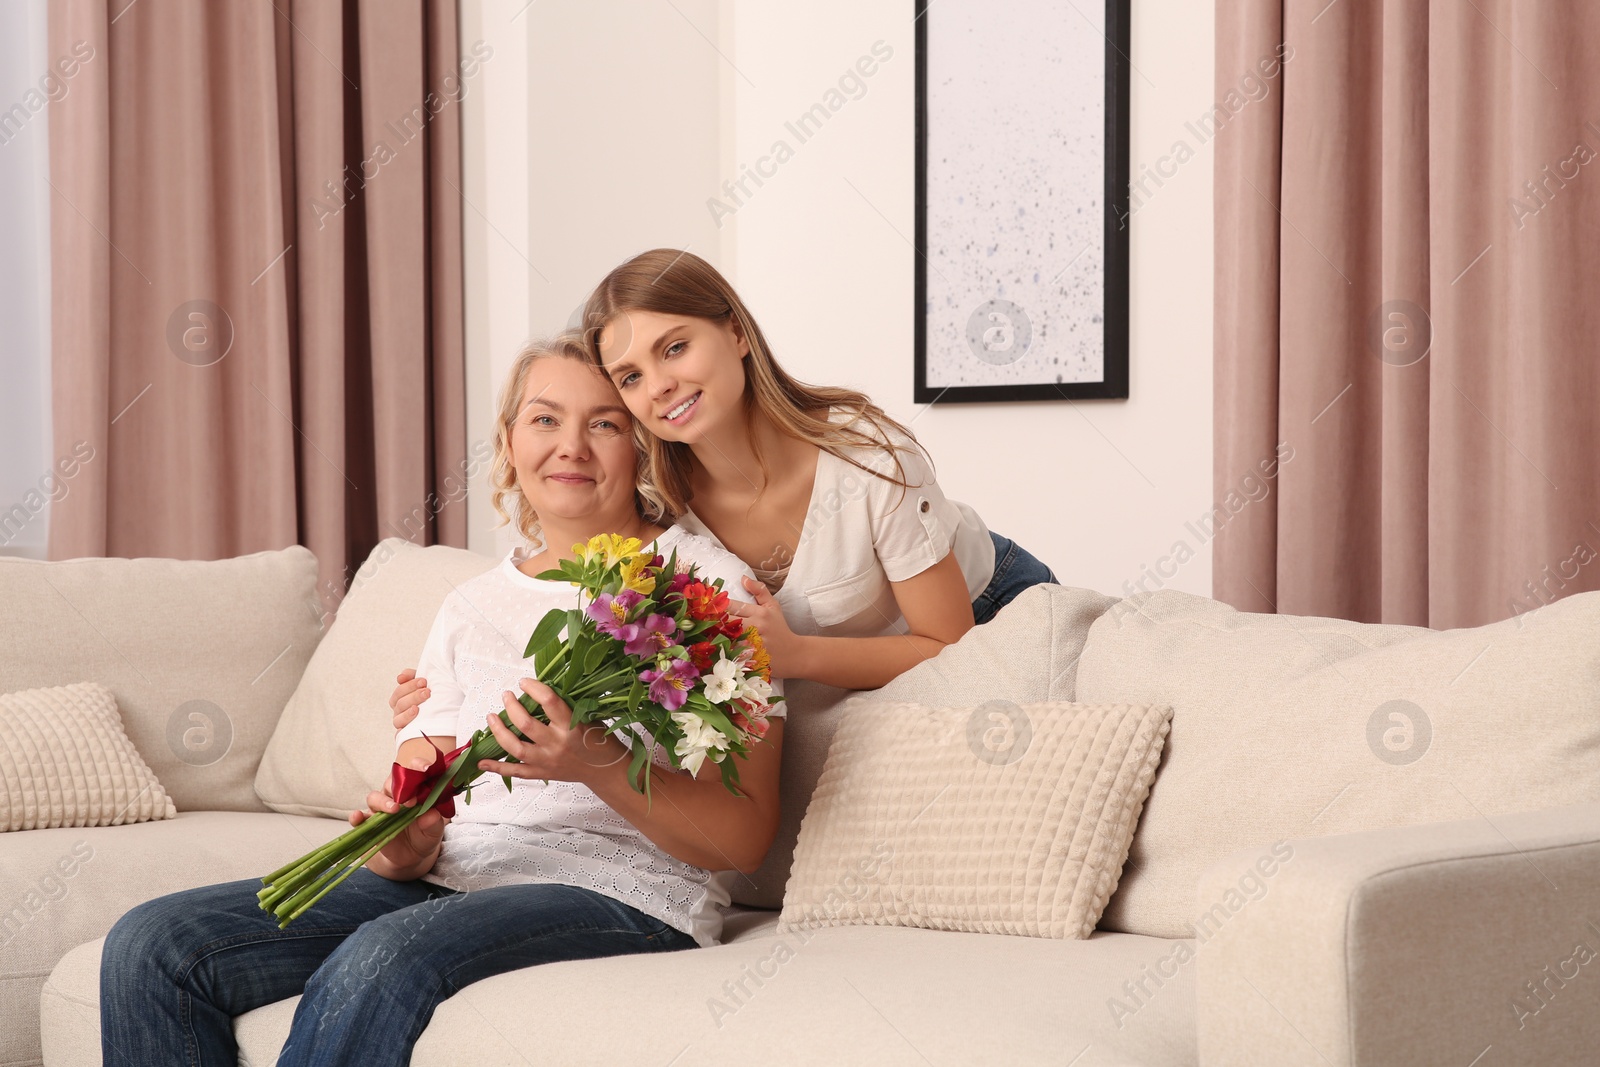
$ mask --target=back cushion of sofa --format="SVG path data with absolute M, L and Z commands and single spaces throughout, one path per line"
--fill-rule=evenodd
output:
M 1078 658 L 1093 620 L 1117 601 L 1090 590 L 1049 585 L 1027 589 L 992 620 L 973 629 L 934 658 L 902 674 L 874 694 L 882 699 L 949 707 L 1003 700 L 1018 704 L 1073 700 Z M 778 834 L 762 867 L 752 875 L 738 877 L 731 897 L 746 906 L 780 908 L 800 827 L 841 717 L 859 706 L 846 701 L 852 692 L 804 681 L 785 683 L 787 710 L 781 783 L 782 817 Z
M 216 561 L 98 558 L 45 562 L 0 557 L 0 693 L 96 681 L 113 691 L 128 736 L 181 811 L 210 810 L 262 811 L 252 785 L 267 742 L 322 636 L 316 559 L 302 546 Z
M 1165 937 L 1194 937 L 1197 886 L 1203 869 L 1235 850 L 1269 846 L 1279 839 L 1324 836 L 1378 828 L 1480 818 L 1600 799 L 1600 592 L 1574 596 L 1526 615 L 1479 628 L 1444 631 L 1316 618 L 1242 613 L 1215 601 L 1167 590 L 1122 602 L 1094 623 L 1078 667 L 1078 701 L 1164 703 L 1174 708 L 1170 738 L 1118 888 L 1102 918 L 1100 928 Z
M 452 587 L 497 565 L 492 557 L 447 546 L 423 547 L 392 537 L 380 543 L 358 571 L 334 621 L 292 695 L 256 776 L 255 791 L 271 809 L 287 814 L 344 817 L 353 809 L 363 806 L 368 792 L 382 783 L 395 754 L 393 718 L 388 703 L 400 670 L 415 667 L 437 611 Z M 539 619 L 529 619 L 529 634 Z

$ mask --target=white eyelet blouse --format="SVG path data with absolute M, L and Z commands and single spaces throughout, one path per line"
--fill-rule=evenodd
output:
M 528 883 L 555 883 L 588 889 L 616 899 L 693 936 L 701 947 L 717 943 L 736 872 L 711 872 L 670 857 L 584 785 L 513 778 L 509 795 L 499 777 L 488 776 L 473 789 L 470 803 L 458 796 L 454 820 L 447 826 L 439 859 L 425 880 L 458 891 Z M 436 617 L 417 668 L 432 693 L 397 741 L 425 735 L 454 736 L 459 745 L 484 726 L 488 715 L 503 710 L 501 692 L 520 693 L 519 679 L 533 676 L 533 665 L 521 657 L 533 628 L 549 609 L 579 607 L 579 591 L 568 583 L 537 580 L 517 568 L 530 554 L 518 547 L 494 569 L 461 584 L 448 594 Z M 660 552 L 695 562 L 706 581 L 721 578 L 732 599 L 750 601 L 740 579 L 751 573 L 734 555 L 674 525 L 657 540 Z M 657 751 L 656 763 L 667 765 L 665 752 Z M 785 715 L 781 702 L 771 714 Z

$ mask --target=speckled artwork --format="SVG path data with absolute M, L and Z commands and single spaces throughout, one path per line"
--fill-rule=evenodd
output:
M 1105 376 L 1105 201 L 1106 47 L 1103 4 L 1024 0 L 995 5 L 973 0 L 943 0 L 926 11 L 925 382 L 927 389 L 1101 382 Z

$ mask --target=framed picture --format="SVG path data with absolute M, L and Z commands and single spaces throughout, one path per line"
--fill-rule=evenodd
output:
M 924 403 L 1128 397 L 1128 268 L 1130 0 L 1010 0 L 1003 6 L 976 0 L 918 0 L 916 7 L 915 402 Z

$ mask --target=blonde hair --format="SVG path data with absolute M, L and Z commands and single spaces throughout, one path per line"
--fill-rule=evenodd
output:
M 515 356 L 499 395 L 493 454 L 489 475 L 492 506 L 500 519 L 495 526 L 513 525 L 529 544 L 543 544 L 542 532 L 537 513 L 518 484 L 510 446 L 510 434 L 519 412 L 529 373 L 535 360 L 543 358 L 562 358 L 574 360 L 594 369 L 595 365 L 579 331 L 566 331 L 554 337 L 530 342 Z M 641 517 L 656 523 L 671 520 L 660 497 L 638 486 L 634 502 Z M 645 460 L 634 435 L 635 449 L 641 470 Z
M 892 435 L 898 435 L 920 450 L 914 435 L 862 392 L 843 388 L 811 385 L 794 378 L 777 363 L 757 323 L 731 285 L 709 262 L 687 251 L 663 248 L 640 253 L 612 270 L 593 291 L 585 304 L 583 337 L 591 360 L 604 370 L 598 344 L 602 329 L 617 315 L 630 311 L 685 315 L 721 323 L 732 323 L 749 344 L 744 401 L 747 412 L 759 411 L 787 436 L 811 443 L 862 470 L 908 489 Z M 659 439 L 635 420 L 635 436 L 643 457 L 639 473 L 640 490 L 676 516 L 688 509 L 693 454 L 686 444 Z M 894 459 L 894 478 L 844 453 L 846 448 L 867 449 Z M 837 406 L 850 417 L 846 424 L 831 422 L 829 412 Z M 764 476 L 768 471 L 758 443 L 753 442 Z M 857 422 L 866 423 L 872 431 L 857 428 Z

